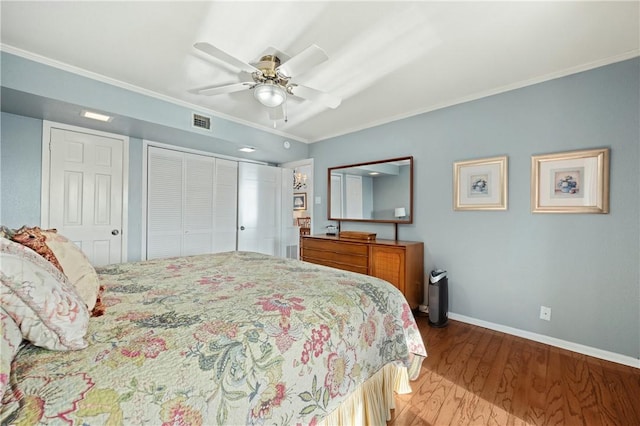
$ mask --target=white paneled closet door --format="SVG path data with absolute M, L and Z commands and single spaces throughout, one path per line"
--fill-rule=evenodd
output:
M 281 169 L 264 165 L 249 163 L 239 163 L 238 229 L 238 250 L 258 252 L 276 256 L 281 255 L 281 185 Z

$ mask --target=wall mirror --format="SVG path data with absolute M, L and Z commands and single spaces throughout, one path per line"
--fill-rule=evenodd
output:
M 329 220 L 398 223 L 413 223 L 413 157 L 397 158 L 328 168 L 328 197 L 329 203 L 328 210 Z

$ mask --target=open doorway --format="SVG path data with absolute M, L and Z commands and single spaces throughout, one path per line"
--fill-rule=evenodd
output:
M 292 169 L 293 190 L 294 196 L 291 204 L 293 225 L 297 227 L 301 235 L 313 233 L 313 209 L 314 195 L 313 191 L 314 185 L 314 168 L 313 159 L 302 160 L 280 164 L 280 166 Z

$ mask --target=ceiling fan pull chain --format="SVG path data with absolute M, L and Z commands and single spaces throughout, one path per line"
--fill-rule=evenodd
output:
M 284 104 L 283 102 L 284 116 L 284 122 L 286 123 L 288 122 L 288 118 L 287 105 L 286 98 Z

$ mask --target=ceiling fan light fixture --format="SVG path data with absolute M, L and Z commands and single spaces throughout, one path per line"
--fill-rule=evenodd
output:
M 265 82 L 257 85 L 254 89 L 254 97 L 262 104 L 267 107 L 271 107 L 271 108 L 279 106 L 284 102 L 286 98 L 286 94 L 285 90 L 281 87 L 272 82 L 270 79 Z

